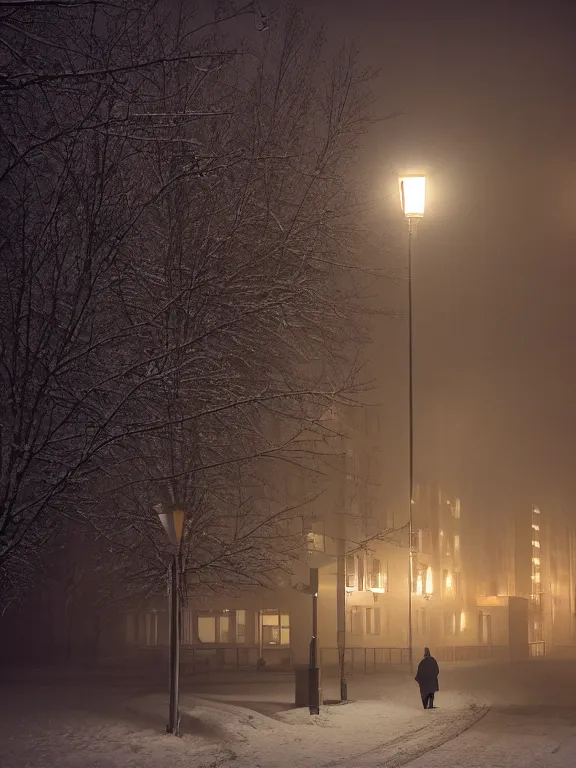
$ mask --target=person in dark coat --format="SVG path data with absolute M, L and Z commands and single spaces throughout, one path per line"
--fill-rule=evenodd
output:
M 431 656 L 430 650 L 427 646 L 424 651 L 424 657 L 419 663 L 415 680 L 419 684 L 422 701 L 424 709 L 430 708 L 434 708 L 434 695 L 439 689 L 438 679 L 439 671 L 439 667 L 435 658 Z

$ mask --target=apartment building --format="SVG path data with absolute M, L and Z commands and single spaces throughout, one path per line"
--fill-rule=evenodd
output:
M 563 516 L 548 508 L 506 504 L 505 500 L 486 509 L 465 504 L 457 495 L 428 484 L 415 487 L 411 508 L 412 538 L 409 542 L 409 508 L 386 509 L 382 499 L 381 437 L 377 413 L 364 407 L 326 414 L 334 434 L 344 434 L 327 471 L 323 469 L 324 489 L 302 520 L 302 552 L 291 573 L 278 576 L 275 587 L 208 596 L 191 591 L 182 610 L 183 658 L 188 649 L 195 659 L 203 657 L 216 664 L 264 664 L 284 666 L 308 663 L 312 624 L 311 569 L 318 569 L 318 629 L 321 666 L 335 666 L 343 649 L 359 658 L 393 662 L 407 661 L 411 610 L 412 642 L 416 656 L 427 645 L 441 658 L 523 658 L 562 646 L 576 645 L 575 620 L 576 590 L 574 576 L 575 529 Z M 128 647 L 165 648 L 167 641 L 167 617 L 163 605 L 157 604 L 127 617 Z M 286 480 L 286 495 L 292 503 L 302 492 L 293 476 Z
M 291 665 L 308 663 L 312 623 L 310 569 L 318 569 L 318 634 L 321 666 L 335 666 L 342 651 L 360 658 L 393 662 L 406 661 L 409 642 L 409 609 L 412 613 L 412 640 L 416 655 L 423 646 L 450 647 L 477 644 L 477 609 L 471 581 L 466 577 L 462 520 L 464 513 L 460 500 L 432 487 L 416 487 L 412 507 L 412 568 L 409 555 L 409 508 L 389 510 L 382 503 L 380 436 L 377 414 L 369 409 L 355 408 L 344 414 L 331 412 L 334 432 L 345 433 L 326 477 L 326 487 L 302 525 L 302 553 L 291 574 L 280 578 L 274 588 L 212 596 L 190 594 L 182 615 L 182 640 L 184 649 L 219 663 Z M 128 617 L 127 643 L 132 647 L 163 648 L 166 644 L 167 618 L 161 604 Z M 292 482 L 289 489 L 291 497 L 299 495 Z

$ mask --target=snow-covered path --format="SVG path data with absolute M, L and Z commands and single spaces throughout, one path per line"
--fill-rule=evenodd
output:
M 485 698 L 493 701 L 491 709 L 482 720 L 457 738 L 407 764 L 406 768 L 516 768 L 566 768 L 576 765 L 576 662 L 549 661 L 535 662 L 534 666 L 507 670 L 500 680 L 495 680 L 489 675 L 479 685 Z
M 448 689 L 443 692 L 443 711 L 423 712 L 412 677 L 404 673 L 351 680 L 350 693 L 356 700 L 344 705 L 322 706 L 320 715 L 311 717 L 306 709 L 288 709 L 293 695 L 293 683 L 270 681 L 266 684 L 237 684 L 208 687 L 185 686 L 181 696 L 182 740 L 163 734 L 167 711 L 167 692 L 147 692 L 108 684 L 62 682 L 58 684 L 12 683 L 2 688 L 0 714 L 0 768 L 208 768 L 292 768 L 299 764 L 317 768 L 345 768 L 349 765 L 369 767 L 384 759 L 403 762 L 456 735 L 462 728 L 476 720 L 482 712 L 475 697 Z
M 503 768 L 566 768 L 576 765 L 576 711 L 564 711 L 546 707 L 506 708 L 496 707 L 479 723 L 462 735 L 427 754 L 409 763 L 405 768 Z

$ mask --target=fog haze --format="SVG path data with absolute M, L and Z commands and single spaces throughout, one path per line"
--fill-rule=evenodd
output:
M 415 248 L 414 315 L 416 472 L 422 477 L 460 488 L 470 504 L 484 496 L 526 503 L 530 496 L 569 503 L 574 488 L 571 469 L 574 419 L 572 333 L 575 317 L 572 289 L 575 227 L 572 211 L 575 199 L 573 132 L 575 115 L 573 93 L 574 52 L 570 41 L 575 15 L 561 3 L 494 6 L 486 4 L 338 2 L 310 1 L 305 7 L 329 23 L 330 40 L 353 35 L 363 61 L 381 70 L 374 88 L 379 115 L 400 111 L 401 115 L 374 128 L 365 145 L 373 188 L 382 194 L 382 217 L 392 219 L 391 252 L 383 253 L 383 264 L 397 266 L 402 256 L 402 222 L 398 216 L 395 177 L 407 167 L 428 171 L 429 206 Z M 381 356 L 387 414 L 386 447 L 391 480 L 400 474 L 391 467 L 400 459 L 405 429 L 403 409 L 397 407 L 405 390 L 405 329 L 399 323 L 383 324 Z M 405 309 L 406 291 L 400 286 L 390 289 L 388 303 L 396 309 Z

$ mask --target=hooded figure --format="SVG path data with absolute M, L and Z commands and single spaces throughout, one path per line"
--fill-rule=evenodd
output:
M 424 651 L 424 657 L 419 663 L 415 680 L 419 684 L 423 707 L 426 708 L 434 708 L 434 695 L 439 689 L 438 681 L 439 667 L 435 658 L 431 656 L 430 650 L 427 646 Z

